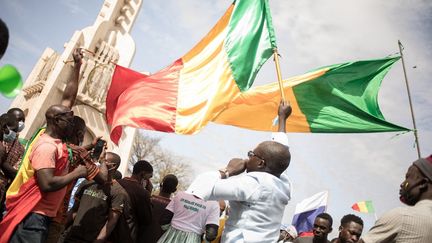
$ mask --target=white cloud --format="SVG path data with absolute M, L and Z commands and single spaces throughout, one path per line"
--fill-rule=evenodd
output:
M 61 0 L 60 3 L 66 7 L 67 7 L 71 14 L 72 13 L 74 15 L 89 15 L 84 6 L 85 6 L 82 1 L 76 0 Z

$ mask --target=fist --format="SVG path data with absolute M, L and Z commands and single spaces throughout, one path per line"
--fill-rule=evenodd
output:
M 230 176 L 235 175 L 237 175 L 245 171 L 246 167 L 246 160 L 238 158 L 235 158 L 231 159 L 226 167 L 226 171 L 228 172 Z
M 278 116 L 281 118 L 286 118 L 290 116 L 292 112 L 292 108 L 288 100 L 286 101 L 281 100 L 280 104 L 279 105 L 278 112 Z
M 76 48 L 73 53 L 72 55 L 73 55 L 74 62 L 80 64 L 82 63 L 83 53 L 81 48 Z

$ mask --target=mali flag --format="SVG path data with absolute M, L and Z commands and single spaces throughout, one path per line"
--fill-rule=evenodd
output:
M 286 124 L 287 132 L 336 133 L 357 133 L 403 131 L 409 130 L 386 121 L 380 110 L 378 103 L 378 93 L 382 80 L 392 66 L 401 57 L 397 56 L 379 59 L 350 62 L 323 67 L 299 76 L 294 77 L 283 81 L 284 91 L 291 104 L 293 111 Z M 240 94 L 212 121 L 216 123 L 230 125 L 254 130 L 267 131 L 273 131 L 277 129 L 272 123 L 277 114 L 278 107 L 280 100 L 280 92 L 278 83 L 273 83 L 256 87 Z
M 353 204 L 351 208 L 356 211 L 364 213 L 374 213 L 375 211 L 373 206 L 372 201 L 363 201 Z
M 106 101 L 106 115 L 107 121 L 111 126 L 111 140 L 116 144 L 121 136 L 122 126 L 128 126 L 180 134 L 192 134 L 197 132 L 209 122 L 215 119 L 229 104 L 234 98 L 251 87 L 257 74 L 261 67 L 273 53 L 276 43 L 268 4 L 268 0 L 237 0 L 228 9 L 224 15 L 213 28 L 195 47 L 182 57 L 166 68 L 154 74 L 147 76 L 120 66 L 116 67 Z

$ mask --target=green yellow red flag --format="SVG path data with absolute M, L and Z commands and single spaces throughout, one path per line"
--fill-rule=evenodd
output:
M 364 201 L 358 202 L 354 204 L 353 204 L 351 208 L 356 211 L 364 213 L 374 213 L 375 211 L 373 206 L 372 201 L 368 200 L 370 201 Z
M 288 79 L 283 81 L 284 91 L 292 107 L 293 111 L 286 124 L 287 132 L 326 133 L 356 133 L 406 131 L 410 129 L 393 124 L 385 120 L 378 103 L 378 92 L 383 79 L 392 66 L 401 57 L 397 56 L 371 60 L 356 61 L 328 66 L 316 69 L 305 74 Z M 216 123 L 263 131 L 273 131 L 277 129 L 272 122 L 277 115 L 280 98 L 278 82 L 252 88 L 240 94 L 212 121 Z
M 108 124 L 111 125 L 111 140 L 117 143 L 122 133 L 122 126 L 128 126 L 180 134 L 194 134 L 220 114 L 234 98 L 251 87 L 256 76 L 261 67 L 273 53 L 276 43 L 270 12 L 267 0 L 237 0 L 230 7 L 209 33 L 194 47 L 187 53 L 171 65 L 150 76 L 143 75 L 121 66 L 116 67 L 106 100 L 106 115 Z

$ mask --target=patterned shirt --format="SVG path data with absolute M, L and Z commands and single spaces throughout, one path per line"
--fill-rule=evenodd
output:
M 9 143 L 4 142 L 4 147 L 5 145 L 7 155 L 6 160 L 5 162 L 8 163 L 13 166 L 14 169 L 18 170 L 21 160 L 25 151 L 24 147 L 19 141 L 17 137 L 13 142 Z
M 4 155 L 4 163 L 9 163 L 14 169 L 18 170 L 21 160 L 25 150 L 23 146 L 22 146 L 19 141 L 17 137 L 13 142 L 9 143 L 3 141 L 2 144 L 3 145 L 5 154 Z M 4 199 L 4 197 L 9 186 L 13 179 L 8 178 L 2 170 L 0 168 L 0 203 L 3 203 Z
M 415 243 L 430 243 L 432 238 L 432 200 L 422 200 L 412 207 L 399 207 L 389 211 L 380 218 L 366 235 L 362 238 L 365 243 L 379 242 L 398 243 L 406 242 Z

